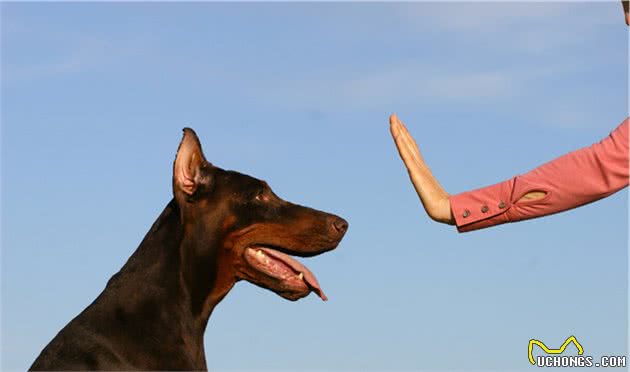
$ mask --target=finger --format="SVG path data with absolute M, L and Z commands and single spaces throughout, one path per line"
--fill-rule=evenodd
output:
M 390 125 L 399 154 L 405 165 L 413 182 L 419 172 L 422 170 L 420 168 L 423 161 L 418 150 L 415 142 L 402 123 L 395 114 L 390 117 Z
M 411 147 L 417 158 L 421 159 L 422 158 L 417 144 L 413 137 L 409 132 L 407 128 L 404 123 L 398 120 L 398 129 L 400 134 L 399 135 L 406 137 L 406 140 L 410 143 Z
M 399 125 L 400 127 L 399 121 L 396 114 L 395 113 L 390 115 L 389 119 L 390 127 L 390 132 L 393 138 L 396 139 L 396 138 L 399 134 Z
M 394 113 L 390 118 L 390 129 L 395 140 L 398 140 L 397 144 L 404 144 L 407 149 L 415 151 L 419 154 L 419 150 L 417 151 L 417 145 L 410 134 L 405 126 Z
M 397 114 L 392 114 L 389 119 L 390 125 L 390 132 L 399 152 L 402 157 L 402 151 L 404 151 L 402 140 L 400 137 L 400 123 L 396 115 Z
M 405 163 L 408 168 L 412 164 L 414 157 L 409 145 L 408 140 L 402 135 L 401 130 L 401 124 L 396 115 L 394 114 L 390 116 L 390 130 L 400 156 Z
M 418 160 L 411 148 L 411 145 L 405 137 L 401 135 L 398 137 L 399 145 L 399 153 L 410 175 L 413 176 L 417 173 L 421 171 L 421 164 Z
M 419 150 L 417 144 L 402 122 L 399 122 L 399 136 L 400 142 L 403 147 L 413 161 L 418 164 L 422 164 L 423 160 Z

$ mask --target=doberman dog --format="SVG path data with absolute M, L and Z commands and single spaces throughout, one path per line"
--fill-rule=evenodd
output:
M 173 165 L 173 197 L 125 265 L 108 282 L 103 292 L 82 312 L 67 324 L 45 348 L 31 366 L 30 370 L 207 370 L 203 336 L 212 311 L 238 281 L 245 280 L 274 292 L 286 299 L 294 301 L 306 296 L 312 291 L 327 300 L 314 275 L 290 255 L 305 257 L 317 255 L 336 248 L 349 226 L 345 220 L 337 216 L 287 202 L 276 196 L 265 182 L 237 172 L 224 170 L 206 161 L 199 140 L 192 129 L 186 128 Z

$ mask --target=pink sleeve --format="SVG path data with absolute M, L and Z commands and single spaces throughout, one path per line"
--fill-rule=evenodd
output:
M 459 232 L 471 231 L 508 222 L 513 222 L 547 215 L 567 210 L 592 202 L 610 195 L 628 186 L 629 168 L 628 117 L 607 137 L 600 142 L 564 155 L 541 166 L 525 174 L 491 186 L 450 196 L 451 209 Z M 517 201 L 530 191 L 541 191 L 547 194 L 543 197 L 535 200 Z

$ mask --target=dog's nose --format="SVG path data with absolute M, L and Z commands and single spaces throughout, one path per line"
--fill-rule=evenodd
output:
M 336 217 L 335 217 L 332 223 L 332 226 L 335 232 L 339 234 L 340 235 L 344 235 L 347 230 L 348 226 L 348 222 L 342 218 Z

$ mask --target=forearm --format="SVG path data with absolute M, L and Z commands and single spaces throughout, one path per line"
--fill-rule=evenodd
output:
M 512 222 L 539 217 L 568 210 L 600 199 L 628 186 L 628 118 L 605 139 L 591 146 L 567 154 L 545 164 L 525 174 L 492 186 L 451 196 L 451 208 L 459 231 L 464 232 L 492 226 L 508 222 Z

